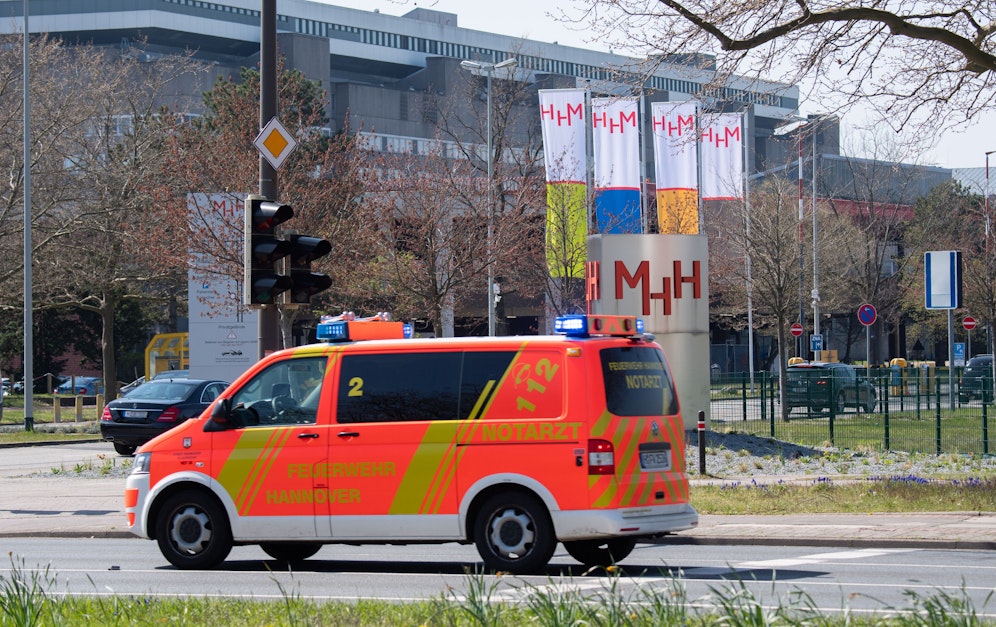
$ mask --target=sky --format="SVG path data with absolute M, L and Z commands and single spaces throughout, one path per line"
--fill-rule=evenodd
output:
M 556 19 L 562 6 L 569 12 L 576 3 L 562 0 L 502 0 L 498 2 L 488 2 L 484 0 L 315 0 L 322 3 L 372 11 L 377 10 L 388 15 L 402 15 L 417 7 L 433 9 L 457 14 L 460 27 L 520 37 L 596 50 L 607 50 L 607 46 L 589 40 L 592 35 L 575 25 Z M 996 150 L 996 109 L 960 132 L 950 131 L 945 133 L 930 150 L 916 159 L 918 163 L 953 168 L 981 168 L 985 166 L 985 152 Z M 842 134 L 857 133 L 856 127 L 868 123 L 867 115 L 859 110 L 842 115 Z M 824 113 L 819 108 L 819 102 L 801 102 L 800 114 Z M 996 154 L 989 158 L 996 169 Z

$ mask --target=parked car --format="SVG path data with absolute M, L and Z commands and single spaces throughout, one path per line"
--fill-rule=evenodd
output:
M 138 447 L 160 434 L 182 423 L 188 419 L 199 415 L 230 385 L 226 381 L 178 378 L 174 379 L 160 379 L 147 382 L 134 389 L 127 396 L 113 400 L 104 408 L 100 422 L 102 440 L 111 441 L 116 452 L 122 455 L 132 455 Z
M 190 374 L 189 369 L 178 369 L 174 370 L 169 370 L 158 372 L 153 376 L 153 380 L 162 379 L 166 379 L 189 378 Z
M 145 378 L 146 377 L 142 376 L 127 384 L 119 387 L 119 396 L 126 396 L 130 392 L 145 383 Z
M 104 391 L 102 380 L 98 377 L 77 376 L 68 378 L 53 391 L 57 394 L 80 395 L 91 395 L 102 394 Z
M 993 401 L 993 354 L 984 354 L 971 357 L 967 363 L 961 375 L 959 386 L 959 398 L 963 403 L 975 398 L 982 399 L 986 404 Z
M 796 407 L 806 407 L 815 411 L 821 411 L 832 408 L 835 413 L 840 413 L 847 407 L 856 407 L 865 412 L 873 412 L 877 406 L 877 396 L 874 386 L 863 376 L 857 374 L 856 369 L 847 364 L 822 362 L 809 362 L 788 366 L 787 373 L 786 401 L 790 411 Z

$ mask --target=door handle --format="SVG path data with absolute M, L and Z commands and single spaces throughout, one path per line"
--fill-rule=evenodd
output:
M 315 433 L 302 433 L 297 436 L 300 439 L 315 439 L 319 437 L 319 434 Z
M 342 438 L 357 437 L 360 435 L 359 432 L 352 432 L 344 431 L 338 433 L 338 437 Z

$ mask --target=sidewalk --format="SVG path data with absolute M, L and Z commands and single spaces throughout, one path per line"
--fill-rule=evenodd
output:
M 940 548 L 996 550 L 996 513 L 962 512 L 958 513 L 908 514 L 836 514 L 772 516 L 743 515 L 733 516 L 702 515 L 698 528 L 667 537 L 663 542 L 690 544 L 743 544 L 841 547 Z M 123 509 L 124 479 L 119 477 L 94 479 L 63 477 L 48 478 L 24 477 L 3 477 L 0 493 L 0 537 L 133 537 L 127 530 Z

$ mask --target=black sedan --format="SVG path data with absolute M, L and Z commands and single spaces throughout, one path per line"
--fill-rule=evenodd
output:
M 132 455 L 138 447 L 158 435 L 180 424 L 190 418 L 198 416 L 229 386 L 228 382 L 213 380 L 187 379 L 159 379 L 142 384 L 123 397 L 108 403 L 101 416 L 100 427 L 103 440 L 112 442 L 116 452 L 122 455 Z

